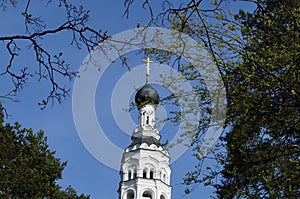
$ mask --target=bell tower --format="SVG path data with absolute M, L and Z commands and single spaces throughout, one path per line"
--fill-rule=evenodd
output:
M 170 159 L 168 151 L 160 144 L 160 135 L 155 123 L 155 111 L 159 101 L 159 96 L 157 92 L 149 83 L 150 70 L 149 66 L 150 60 L 149 58 L 145 61 L 147 62 L 146 73 L 146 84 L 137 91 L 135 98 L 135 102 L 139 111 L 139 125 L 134 130 L 131 138 L 132 142 L 124 151 L 121 164 L 120 174 L 121 180 L 119 186 L 119 199 L 171 199 L 171 194 L 170 177 L 171 171 L 169 165 Z

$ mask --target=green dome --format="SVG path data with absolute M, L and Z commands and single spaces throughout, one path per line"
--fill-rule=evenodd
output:
M 156 90 L 149 84 L 145 84 L 142 88 L 140 88 L 136 94 L 135 98 L 135 102 L 137 105 L 138 109 L 139 109 L 143 106 L 147 104 L 153 104 L 157 105 L 159 102 L 159 96 Z

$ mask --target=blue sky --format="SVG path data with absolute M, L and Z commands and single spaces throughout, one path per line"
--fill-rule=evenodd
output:
M 120 179 L 118 171 L 110 168 L 101 163 L 89 153 L 81 141 L 75 126 L 72 113 L 72 100 L 71 96 L 64 101 L 63 104 L 55 104 L 42 111 L 39 108 L 37 104 L 42 98 L 46 96 L 49 90 L 49 85 L 45 81 L 39 82 L 34 77 L 18 95 L 20 102 L 16 103 L 6 100 L 3 103 L 11 116 L 8 119 L 9 122 L 19 121 L 23 127 L 31 127 L 36 131 L 43 129 L 48 138 L 48 142 L 51 149 L 56 151 L 56 156 L 61 158 L 62 161 L 68 160 L 68 164 L 63 173 L 63 180 L 59 180 L 59 184 L 64 187 L 71 185 L 80 193 L 91 194 L 91 199 L 109 199 L 118 197 L 117 190 Z M 118 0 L 113 0 L 109 1 L 90 1 L 87 3 L 83 1 L 77 1 L 91 11 L 90 25 L 103 30 L 107 30 L 109 34 L 116 34 L 123 31 L 134 28 L 139 21 L 142 25 L 148 22 L 148 13 L 138 5 L 133 5 L 129 20 L 121 16 L 124 11 L 123 2 Z M 130 144 L 130 136 L 119 128 L 114 120 L 110 106 L 112 91 L 118 79 L 129 71 L 117 62 L 111 65 L 99 83 L 97 88 L 96 101 L 96 110 L 98 119 L 104 130 L 108 138 L 120 148 L 124 148 Z M 63 52 L 66 60 L 70 62 L 77 70 L 87 54 L 84 50 L 80 51 L 69 45 L 70 39 L 68 34 L 63 33 L 55 37 L 49 37 L 44 41 L 44 45 L 51 51 L 56 52 Z M 193 169 L 196 162 L 191 156 L 192 152 L 188 150 L 183 156 L 171 165 L 172 172 L 171 179 L 171 183 L 173 187 L 172 194 L 172 199 L 177 199 L 182 198 L 185 188 L 181 183 L 185 173 Z M 1 35 L 8 35 L 18 33 L 24 33 L 25 29 L 23 24 L 23 20 L 20 14 L 24 6 L 21 0 L 17 8 L 8 7 L 6 11 L 0 13 L 0 19 Z M 32 9 L 37 14 L 43 14 L 49 27 L 54 27 L 63 16 L 59 11 L 54 13 L 50 8 L 56 6 L 56 2 L 44 9 L 45 1 L 37 1 L 37 3 L 32 2 Z M 203 187 L 200 185 L 196 191 L 185 197 L 189 199 L 208 198 L 212 192 L 211 188 Z M 27 65 L 34 65 L 31 52 L 24 47 L 16 64 Z M 161 133 L 164 139 L 173 137 L 172 133 L 178 130 L 170 124 L 166 124 Z M 131 67 L 134 67 L 143 64 L 141 55 L 137 53 L 133 53 L 129 56 Z M 0 92 L 2 92 L 10 87 L 6 79 L 0 78 Z M 157 87 L 163 95 L 169 92 L 169 90 Z M 2 66 L 8 54 L 3 54 L 0 62 Z M 136 110 L 131 113 L 133 120 L 137 119 Z M 72 89 L 74 83 L 65 83 Z M 160 3 L 153 5 L 159 7 Z M 108 151 L 103 151 L 103 153 L 111 153 Z

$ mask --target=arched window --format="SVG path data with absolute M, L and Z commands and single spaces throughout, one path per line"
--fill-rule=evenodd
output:
M 162 178 L 163 182 L 166 182 L 166 174 L 163 174 L 163 180 Z
M 147 178 L 147 169 L 146 167 L 143 171 L 143 178 Z
M 147 198 L 152 199 L 152 195 L 150 191 L 145 191 L 144 193 L 143 191 L 142 197 L 146 198 L 149 199 Z
M 133 190 L 129 190 L 126 195 L 126 199 L 134 199 L 134 194 Z
M 152 168 L 150 171 L 150 179 L 154 179 L 154 170 Z
M 149 116 L 146 116 L 146 123 L 148 126 L 149 122 Z
M 131 171 L 128 171 L 128 180 L 132 179 L 131 178 Z
M 160 199 L 166 199 L 164 195 L 162 195 L 161 194 Z
M 146 112 L 142 112 L 142 118 L 141 116 L 142 119 L 141 124 L 144 125 L 145 123 L 145 116 Z
M 137 176 L 137 172 L 136 169 L 134 169 L 133 178 L 134 180 Z

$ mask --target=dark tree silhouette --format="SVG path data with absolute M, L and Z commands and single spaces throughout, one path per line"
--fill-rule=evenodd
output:
M 76 192 L 70 185 L 66 190 L 61 190 L 61 188 L 56 181 L 62 178 L 62 172 L 67 163 L 60 160 L 59 158 L 55 157 L 55 151 L 48 150 L 47 139 L 44 135 L 44 131 L 40 131 L 35 134 L 31 128 L 21 128 L 21 125 L 17 122 L 13 125 L 4 122 L 4 115 L 2 106 L 0 102 L 0 144 L 1 148 L 0 155 L 0 198 L 16 198 L 20 199 L 24 198 L 49 198 L 64 199 L 68 198 L 73 199 L 88 199 L 89 197 L 82 194 L 78 196 Z

